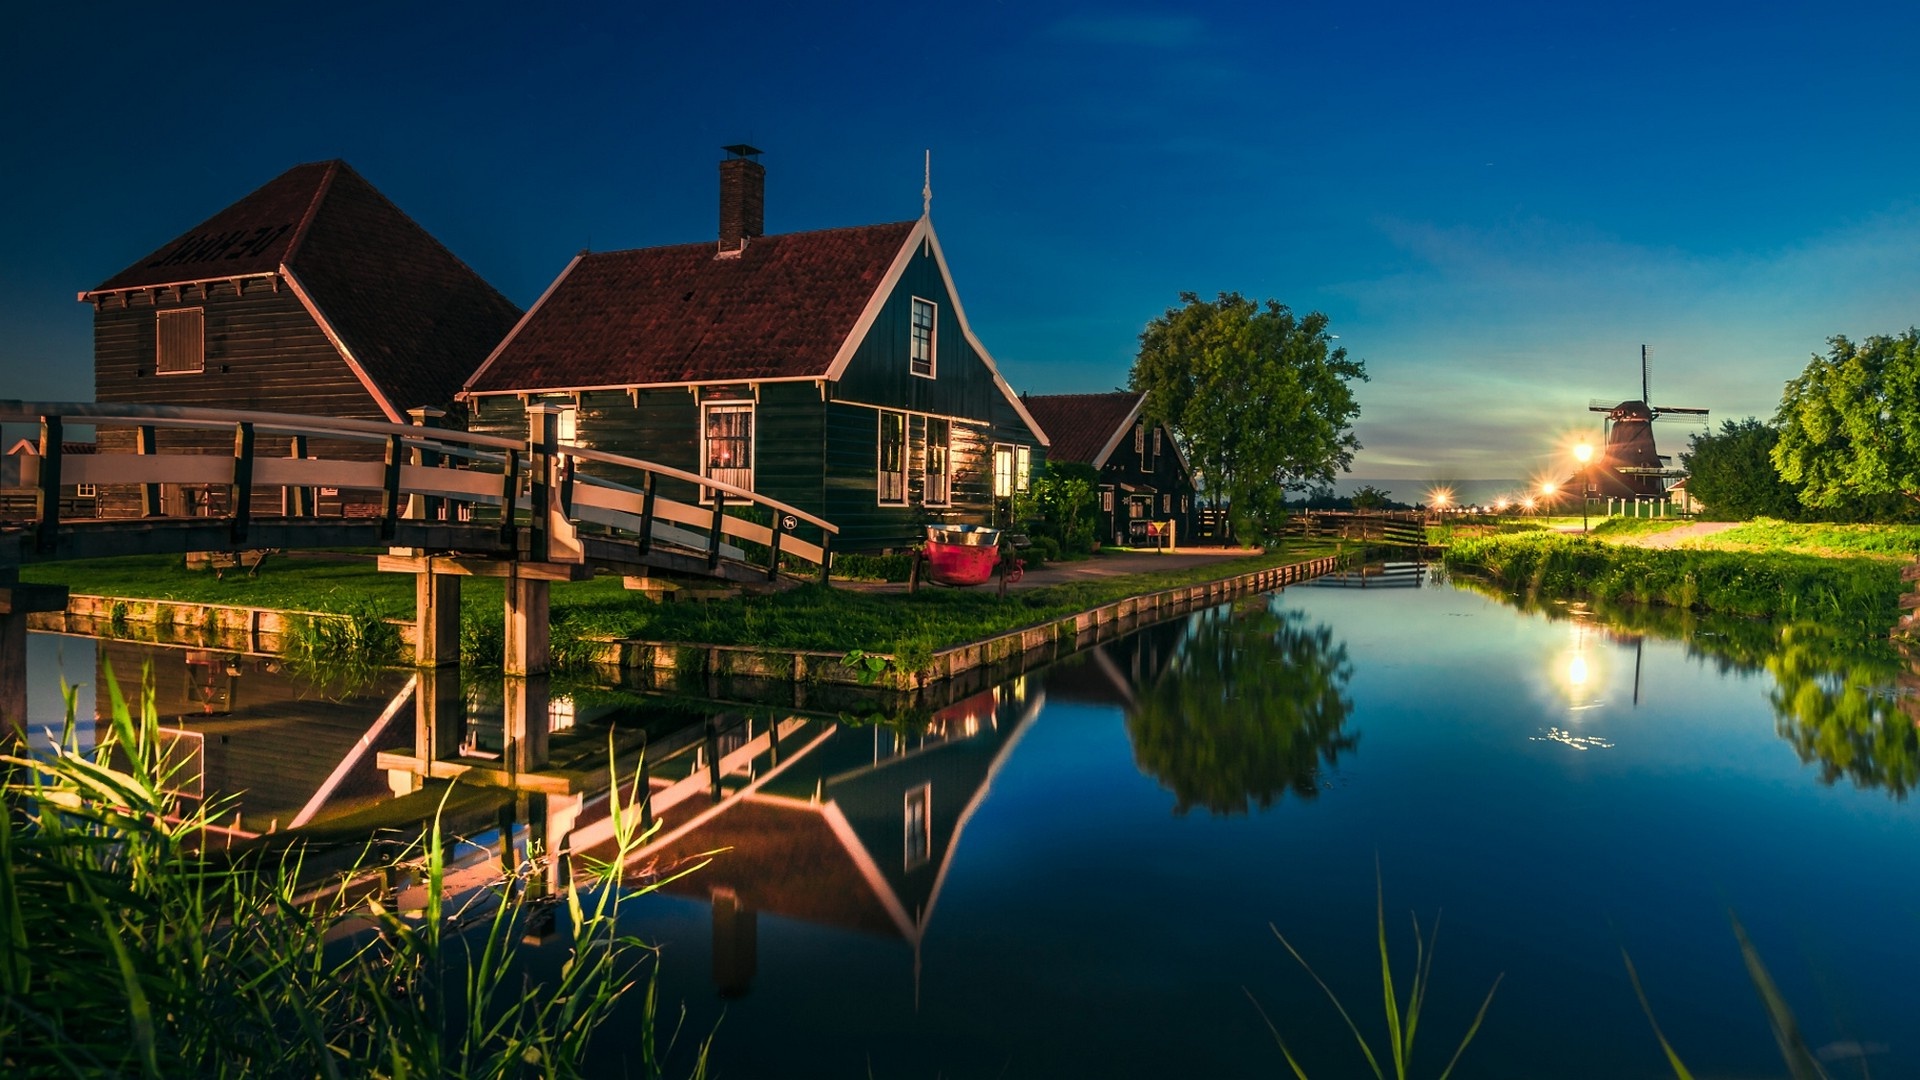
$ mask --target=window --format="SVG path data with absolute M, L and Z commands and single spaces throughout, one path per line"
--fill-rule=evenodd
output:
M 1114 509 L 1115 494 L 1113 488 L 1102 488 L 1101 493 L 1101 511 L 1111 514 Z
M 703 442 L 703 476 L 753 490 L 753 424 L 754 410 L 752 404 L 718 404 L 705 407 Z M 711 490 L 702 488 L 702 502 L 711 502 Z
M 950 502 L 950 420 L 930 418 L 926 422 L 923 503 L 928 506 L 947 506 Z
M 564 446 L 570 446 L 576 444 L 578 435 L 578 408 L 563 408 L 557 415 L 557 442 Z
M 1171 496 L 1164 494 L 1161 497 L 1161 513 L 1167 513 L 1171 511 Z
M 97 488 L 95 484 L 89 483 L 80 483 L 76 485 L 75 494 L 77 498 L 97 498 Z
M 1186 515 L 1189 511 L 1189 496 L 1183 495 L 1180 501 L 1180 512 Z
M 1014 470 L 1012 447 L 1002 444 L 996 444 L 993 449 L 993 491 L 996 498 L 1009 498 L 1013 494 Z
M 915 375 L 931 378 L 935 375 L 936 352 L 935 347 L 936 319 L 936 304 L 916 297 L 911 302 L 910 372 Z
M 907 871 L 929 862 L 931 852 L 930 817 L 931 805 L 930 784 L 923 784 L 906 792 L 904 799 L 904 866 Z
M 1137 424 L 1134 433 L 1134 445 L 1136 454 L 1140 456 L 1143 466 L 1146 460 L 1145 437 L 1145 431 L 1144 424 Z
M 1162 441 L 1163 433 L 1162 429 L 1156 427 L 1153 433 L 1153 455 L 1156 460 L 1162 454 Z
M 204 371 L 204 312 L 200 307 L 157 312 L 156 318 L 156 375 L 198 373 Z
M 1024 445 L 1016 448 L 1015 455 L 1016 464 L 1015 469 L 1015 491 L 1028 491 L 1031 472 L 1031 449 Z
M 885 505 L 904 505 L 907 500 L 906 482 L 907 458 L 906 417 L 904 413 L 881 410 L 879 414 L 878 464 L 877 479 L 878 503 Z

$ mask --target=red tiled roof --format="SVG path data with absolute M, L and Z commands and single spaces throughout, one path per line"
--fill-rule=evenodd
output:
M 916 224 L 909 222 L 752 238 L 737 256 L 717 257 L 713 241 L 580 256 L 466 389 L 478 393 L 824 376 Z
M 443 406 L 518 320 L 521 311 L 351 168 L 338 160 L 296 166 L 93 290 L 99 292 L 277 272 L 283 264 L 291 270 L 323 318 L 381 394 L 399 412 L 421 405 Z
M 1099 394 L 1031 395 L 1022 399 L 1029 411 L 1052 439 L 1047 455 L 1050 461 L 1076 462 L 1094 465 L 1099 454 L 1122 426 L 1127 424 L 1144 395 L 1136 392 L 1119 391 Z

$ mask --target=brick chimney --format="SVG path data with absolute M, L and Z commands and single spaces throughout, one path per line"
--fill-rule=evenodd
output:
M 744 143 L 723 147 L 729 156 L 719 163 L 720 177 L 719 250 L 723 253 L 743 250 L 746 239 L 764 236 L 764 167 L 757 160 L 760 150 Z

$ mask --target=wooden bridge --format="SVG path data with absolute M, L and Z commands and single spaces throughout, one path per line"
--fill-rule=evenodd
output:
M 38 424 L 40 453 L 0 458 L 0 493 L 19 493 L 24 511 L 0 516 L 0 716 L 23 716 L 25 615 L 65 607 L 65 588 L 21 584 L 19 568 L 34 563 L 138 554 L 386 547 L 381 569 L 416 574 L 419 634 L 416 661 L 426 667 L 458 663 L 459 578 L 473 575 L 506 578 L 507 673 L 537 676 L 548 669 L 547 594 L 550 581 L 588 579 L 599 569 L 641 579 L 657 572 L 771 586 L 798 580 L 792 567 L 826 581 L 836 526 L 811 513 L 728 483 L 641 459 L 564 444 L 559 437 L 560 408 L 529 405 L 526 441 L 435 427 L 438 411 L 415 410 L 413 425 L 263 412 L 140 405 L 0 401 L 0 422 Z M 138 491 L 137 516 L 90 518 L 62 516 L 75 485 Z M 131 453 L 63 454 L 64 438 L 75 425 L 131 437 Z M 216 492 L 217 515 L 182 515 L 167 489 Z M 231 453 L 162 451 L 159 433 L 165 429 L 184 441 L 231 440 Z M 317 511 L 323 491 L 352 512 L 323 517 Z M 659 489 L 663 481 L 696 500 L 673 499 Z M 623 483 L 592 473 L 620 474 Z

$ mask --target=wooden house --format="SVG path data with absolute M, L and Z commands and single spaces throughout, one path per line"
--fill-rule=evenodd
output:
M 93 484 L 70 483 L 61 485 L 59 500 L 59 514 L 63 519 L 96 517 L 97 486 Z M 29 520 L 37 513 L 37 492 L 26 488 L 12 489 L 0 488 L 0 520 Z M 40 446 L 34 439 L 20 438 L 8 451 L 9 456 L 30 457 L 40 455 Z M 97 446 L 92 442 L 62 441 L 61 452 L 63 456 L 93 454 Z
M 1010 518 L 1011 498 L 1043 456 L 1047 440 L 969 326 L 929 216 L 897 223 L 776 235 L 763 234 L 764 170 L 752 147 L 738 146 L 720 165 L 720 237 L 712 241 L 577 256 L 468 382 L 461 396 L 476 432 L 525 433 L 525 404 L 546 401 L 576 406 L 561 435 L 577 445 L 641 458 L 729 482 L 818 514 L 838 525 L 837 550 L 886 550 L 914 543 L 929 522 L 985 524 Z M 661 493 L 692 501 L 694 485 L 662 481 Z
M 1099 394 L 1031 395 L 1022 400 L 1052 438 L 1049 461 L 1086 463 L 1099 472 L 1100 513 L 1095 537 L 1108 544 L 1150 544 L 1148 525 L 1173 522 L 1175 543 L 1196 535 L 1195 528 L 1198 507 L 1193 472 L 1166 426 L 1143 420 L 1144 393 L 1119 391 Z
M 412 408 L 448 408 L 461 384 L 513 326 L 521 311 L 346 164 L 338 160 L 298 165 L 78 297 L 94 309 L 96 401 L 294 412 L 321 416 L 406 422 Z M 181 515 L 216 511 L 226 494 L 220 486 L 196 491 L 175 485 L 162 493 L 163 513 Z M 161 451 L 232 454 L 231 440 L 160 429 L 155 433 Z M 138 489 L 106 487 L 99 493 L 102 517 L 139 514 Z M 101 431 L 102 452 L 130 452 L 135 434 L 125 429 Z M 342 513 L 355 509 L 322 489 L 320 513 Z

